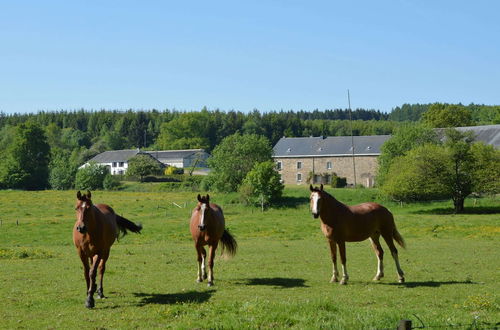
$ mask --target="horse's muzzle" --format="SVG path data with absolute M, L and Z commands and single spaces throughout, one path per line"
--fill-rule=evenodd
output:
M 319 213 L 312 213 L 313 218 L 317 219 L 319 217 Z
M 87 229 L 85 225 L 81 226 L 77 226 L 76 229 L 79 233 L 84 234 L 87 232 Z
M 198 228 L 201 230 L 199 231 L 204 231 L 206 229 L 206 225 L 198 225 Z

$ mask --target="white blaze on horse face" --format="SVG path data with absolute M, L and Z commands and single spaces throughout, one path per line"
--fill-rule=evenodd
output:
M 319 210 L 318 209 L 318 203 L 319 197 L 320 197 L 318 192 L 313 192 L 311 195 L 312 203 L 311 208 L 311 212 L 314 214 L 318 214 Z
M 205 225 L 204 222 L 204 216 L 206 208 L 206 204 L 202 203 L 200 208 L 201 214 L 200 226 L 203 227 Z

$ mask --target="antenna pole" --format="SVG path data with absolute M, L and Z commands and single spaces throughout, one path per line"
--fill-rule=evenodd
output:
M 354 187 L 355 187 L 357 183 L 356 180 L 356 174 L 355 157 L 354 142 L 353 133 L 352 114 L 351 106 L 350 101 L 350 93 L 348 88 L 347 93 L 348 98 L 349 114 L 350 120 L 351 140 L 352 159 L 353 167 L 354 183 Z

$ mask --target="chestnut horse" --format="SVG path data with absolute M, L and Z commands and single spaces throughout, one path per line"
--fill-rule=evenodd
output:
M 205 269 L 206 252 L 204 246 L 209 245 L 208 272 L 208 286 L 212 286 L 214 282 L 213 270 L 215 253 L 220 240 L 222 244 L 222 252 L 230 256 L 234 256 L 237 248 L 237 243 L 233 237 L 225 227 L 225 221 L 222 209 L 216 204 L 210 203 L 208 194 L 202 197 L 198 194 L 197 198 L 198 202 L 192 213 L 190 223 L 190 229 L 197 253 L 198 269 L 197 278 L 197 282 L 202 282 L 207 276 Z
M 404 273 L 400 266 L 398 258 L 398 252 L 393 241 L 394 238 L 401 247 L 405 247 L 404 240 L 397 230 L 392 213 L 388 209 L 381 205 L 376 203 L 370 202 L 352 206 L 345 205 L 323 190 L 323 185 L 318 189 L 310 185 L 310 206 L 313 217 L 321 219 L 321 229 L 329 243 L 333 265 L 333 275 L 330 282 L 338 282 L 338 276 L 336 250 L 338 244 L 342 265 L 343 276 L 339 284 L 347 284 L 348 276 L 346 268 L 346 252 L 345 243 L 362 241 L 369 238 L 378 260 L 378 267 L 377 272 L 373 280 L 379 280 L 384 276 L 383 265 L 383 258 L 384 252 L 378 238 L 382 236 L 389 248 L 396 265 L 399 281 L 401 283 L 405 282 Z
M 118 237 L 120 230 L 124 236 L 128 230 L 139 234 L 143 226 L 134 224 L 134 223 L 116 214 L 110 206 L 103 204 L 92 205 L 91 196 L 90 191 L 82 195 L 79 190 L 77 193 L 76 214 L 76 221 L 73 231 L 73 240 L 80 258 L 83 264 L 84 272 L 87 288 L 87 297 L 85 305 L 88 308 L 94 308 L 94 300 L 93 296 L 96 290 L 96 280 L 97 268 L 99 269 L 100 279 L 98 291 L 98 298 L 104 298 L 103 285 L 103 278 L 107 260 L 109 256 L 111 246 Z

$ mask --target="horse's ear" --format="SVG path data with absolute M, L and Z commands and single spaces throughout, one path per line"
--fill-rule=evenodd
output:
M 197 200 L 200 202 L 202 202 L 200 194 L 197 195 Z
M 87 191 L 87 195 L 86 193 L 88 199 L 91 199 L 91 193 L 88 189 Z
M 80 200 L 81 200 L 81 198 L 82 196 L 80 191 L 78 191 L 76 197 L 77 195 L 77 199 Z
M 323 184 L 321 184 L 320 187 L 320 191 L 323 191 Z
M 209 201 L 210 197 L 208 193 L 206 196 L 206 201 L 208 205 L 209 203 Z
M 314 189 L 311 183 L 310 186 L 310 190 L 311 192 L 315 190 Z

